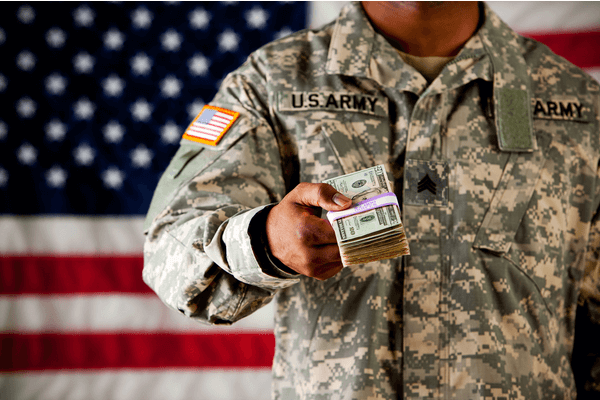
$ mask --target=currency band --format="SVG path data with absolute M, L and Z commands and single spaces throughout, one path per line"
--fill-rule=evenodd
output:
M 347 210 L 337 211 L 329 211 L 326 215 L 331 224 L 338 219 L 361 213 L 385 206 L 390 205 L 395 205 L 399 207 L 398 199 L 395 194 L 389 192 L 361 201 Z

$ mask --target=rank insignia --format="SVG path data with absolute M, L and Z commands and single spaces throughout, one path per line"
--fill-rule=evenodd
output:
M 447 206 L 448 202 L 448 182 L 449 168 L 446 162 L 414 160 L 406 160 L 404 179 L 404 203 L 412 205 L 435 206 Z

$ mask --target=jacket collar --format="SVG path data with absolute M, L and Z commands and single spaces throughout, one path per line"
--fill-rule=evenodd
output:
M 428 86 L 424 78 L 411 67 L 406 64 L 388 41 L 374 30 L 360 3 L 354 2 L 344 8 L 335 24 L 330 45 L 326 67 L 327 73 L 361 77 L 374 80 L 384 87 L 392 87 L 398 90 L 412 92 L 420 96 L 436 94 L 461 86 L 475 79 L 481 79 L 493 82 L 493 97 L 496 127 L 500 149 L 504 151 L 533 151 L 535 146 L 532 133 L 531 94 L 528 69 L 519 44 L 519 36 L 492 11 L 487 4 L 483 4 L 485 20 L 479 30 L 463 47 L 455 59 L 448 64 L 437 79 Z

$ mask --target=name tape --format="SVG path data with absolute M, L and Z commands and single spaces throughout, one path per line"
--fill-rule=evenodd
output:
M 381 116 L 387 116 L 388 112 L 388 102 L 381 96 L 377 96 L 355 93 L 329 92 L 278 92 L 278 107 L 279 111 L 333 111 L 356 112 Z
M 588 122 L 590 119 L 589 111 L 590 109 L 580 102 L 569 98 L 555 98 L 551 100 L 532 99 L 533 113 L 533 118 L 538 119 L 560 120 L 571 121 Z

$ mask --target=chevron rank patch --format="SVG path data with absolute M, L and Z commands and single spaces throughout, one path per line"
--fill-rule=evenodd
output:
M 448 205 L 448 182 L 449 168 L 446 162 L 414 160 L 408 159 L 405 165 L 404 192 L 404 203 L 412 205 L 433 206 L 443 207 Z
M 198 115 L 185 131 L 183 138 L 189 140 L 213 146 L 217 145 L 221 139 L 233 124 L 239 116 L 238 112 L 208 105 L 205 105 Z

